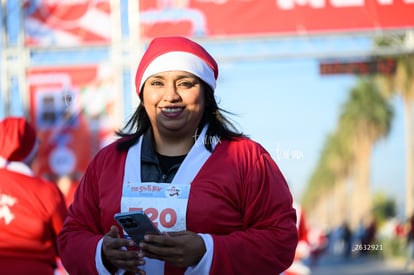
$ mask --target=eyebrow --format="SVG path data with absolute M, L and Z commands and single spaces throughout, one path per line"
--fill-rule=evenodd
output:
M 181 73 L 177 75 L 176 76 L 177 79 L 188 78 L 192 78 L 197 79 L 199 78 L 195 75 L 191 73 L 184 72 L 182 73 Z M 158 73 L 160 74 L 156 74 L 149 77 L 151 78 L 164 79 L 165 77 L 161 74 L 163 73 Z

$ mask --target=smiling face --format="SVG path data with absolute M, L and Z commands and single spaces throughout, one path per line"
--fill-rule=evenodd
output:
M 203 115 L 205 105 L 204 94 L 204 89 L 201 80 L 193 74 L 182 71 L 168 71 L 166 72 L 158 73 L 151 76 L 146 80 L 143 89 L 143 98 L 142 103 L 146 111 L 152 126 L 155 137 L 159 136 L 164 138 L 173 137 L 192 138 L 196 129 L 198 126 Z

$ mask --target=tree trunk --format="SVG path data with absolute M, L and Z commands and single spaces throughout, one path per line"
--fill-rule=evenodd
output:
M 370 168 L 371 158 L 372 144 L 368 138 L 364 139 L 359 139 L 356 157 L 355 162 L 356 164 L 355 171 L 353 195 L 352 205 L 353 217 L 351 223 L 354 225 L 358 224 L 361 220 L 366 218 L 369 216 L 371 208 L 371 199 L 370 176 Z
M 332 217 L 332 222 L 334 226 L 338 226 L 340 225 L 349 218 L 348 215 L 349 215 L 350 207 L 347 208 L 347 202 L 349 202 L 348 189 L 347 191 L 346 180 L 344 177 L 339 176 L 335 184 L 334 189 L 334 205 L 332 209 L 335 214 Z

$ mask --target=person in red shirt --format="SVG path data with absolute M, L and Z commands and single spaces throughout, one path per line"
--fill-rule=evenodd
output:
M 282 275 L 307 275 L 311 273 L 310 268 L 304 263 L 309 258 L 311 250 L 310 243 L 308 238 L 309 232 L 309 228 L 307 223 L 306 214 L 304 210 L 299 204 L 294 205 L 297 212 L 297 220 L 298 240 L 298 244 L 296 248 L 295 254 L 294 261 L 290 267 Z
M 296 216 L 291 193 L 283 175 L 269 153 L 260 145 L 236 130 L 218 106 L 214 94 L 218 72 L 217 62 L 201 45 L 184 37 L 158 37 L 150 43 L 138 67 L 135 81 L 140 103 L 117 141 L 101 149 L 92 161 L 82 178 L 69 211 L 68 217 L 57 239 L 63 264 L 71 275 L 90 274 L 106 274 L 126 272 L 144 274 L 198 274 L 250 274 L 273 275 L 281 273 L 292 263 L 297 243 Z M 114 218 L 114 213 L 143 210 L 163 234 L 159 235 L 146 235 L 144 241 L 135 244 L 117 224 Z M 139 250 L 130 249 L 138 244 Z
M 58 254 L 56 240 L 57 234 L 61 229 L 67 214 L 67 210 L 63 196 L 55 184 L 44 180 L 34 175 L 30 167 L 31 162 L 35 159 L 38 142 L 35 129 L 22 117 L 8 117 L 0 122 L 0 269 L 2 274 L 32 274 L 53 275 L 57 267 Z

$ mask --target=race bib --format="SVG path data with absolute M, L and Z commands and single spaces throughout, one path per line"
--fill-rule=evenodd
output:
M 151 220 L 158 228 L 162 232 L 186 230 L 186 211 L 188 198 L 191 185 L 185 184 L 153 183 L 127 183 L 124 186 L 121 208 L 121 212 L 126 212 L 138 210 L 143 210 L 148 215 Z

